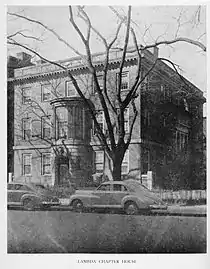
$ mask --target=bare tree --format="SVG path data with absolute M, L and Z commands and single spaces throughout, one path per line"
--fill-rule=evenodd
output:
M 12 12 L 8 12 L 8 16 L 16 18 L 26 21 L 38 26 L 51 34 L 79 57 L 93 80 L 95 90 L 98 96 L 100 106 L 103 111 L 106 124 L 106 130 L 102 129 L 97 119 L 96 108 L 91 106 L 84 92 L 83 92 L 70 68 L 60 62 L 56 62 L 46 58 L 35 49 L 25 43 L 19 38 L 39 40 L 39 37 L 31 36 L 27 35 L 20 30 L 7 36 L 7 45 L 15 47 L 19 47 L 32 53 L 47 62 L 62 69 L 71 80 L 76 90 L 88 109 L 97 131 L 97 136 L 107 155 L 112 164 L 112 175 L 114 180 L 119 180 L 121 177 L 121 167 L 125 153 L 128 148 L 131 141 L 134 125 L 139 114 L 137 102 L 140 92 L 140 87 L 161 61 L 169 63 L 185 84 L 186 82 L 179 73 L 174 63 L 168 59 L 162 58 L 153 59 L 149 62 L 149 66 L 144 73 L 142 72 L 143 64 L 142 55 L 147 49 L 158 47 L 162 45 L 170 45 L 184 42 L 197 47 L 206 52 L 206 47 L 201 41 L 180 36 L 176 33 L 174 39 L 157 41 L 156 39 L 154 43 L 144 45 L 140 45 L 136 33 L 136 27 L 135 23 L 132 19 L 132 8 L 128 6 L 127 14 L 121 13 L 114 7 L 110 7 L 110 11 L 115 15 L 118 21 L 114 36 L 110 42 L 101 33 L 93 24 L 85 6 L 72 7 L 68 6 L 69 22 L 78 36 L 85 49 L 85 54 L 81 53 L 62 37 L 53 29 L 38 20 L 33 19 L 27 16 Z M 122 93 L 123 69 L 126 63 L 126 56 L 133 52 L 137 58 L 137 65 L 135 77 L 129 90 L 126 94 Z M 102 66 L 102 86 L 99 82 L 98 75 L 98 70 L 94 62 L 94 55 L 91 51 L 92 36 L 97 37 L 102 43 L 104 47 Z M 117 82 L 116 91 L 111 93 L 108 86 L 108 78 L 110 67 L 112 51 L 117 51 L 120 58 L 118 68 L 119 69 Z M 125 112 L 128 106 L 132 109 L 130 120 L 130 124 L 129 133 L 126 133 L 125 126 Z M 86 33 L 84 34 L 78 22 L 78 18 L 84 22 L 86 26 Z M 121 46 L 116 45 L 120 37 L 123 30 L 123 42 L 119 42 Z M 195 17 L 199 22 L 199 10 Z M 179 22 L 178 27 L 181 27 Z M 147 30 L 145 30 L 144 36 Z

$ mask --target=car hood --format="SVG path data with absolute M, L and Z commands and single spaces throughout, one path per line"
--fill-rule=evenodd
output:
M 93 190 L 77 190 L 76 189 L 75 194 L 88 195 L 89 194 L 90 196 L 93 192 Z

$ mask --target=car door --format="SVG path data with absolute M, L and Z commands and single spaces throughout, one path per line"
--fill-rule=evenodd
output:
M 103 184 L 96 189 L 93 193 L 93 194 L 95 197 L 92 202 L 92 206 L 97 207 L 109 207 L 110 205 L 111 192 L 112 192 L 111 184 L 107 183 L 108 184 Z
M 121 202 L 123 198 L 127 195 L 128 195 L 128 191 L 126 187 L 122 184 L 118 183 L 114 183 L 113 186 L 113 188 L 111 200 L 111 206 L 114 207 L 121 207 Z
M 16 203 L 21 204 L 21 199 L 24 194 L 32 193 L 31 192 L 31 191 L 29 187 L 25 185 L 21 184 L 16 184 L 15 187 L 15 199 Z
M 16 197 L 16 193 L 15 189 L 16 185 L 14 184 L 8 184 L 7 187 L 7 201 L 8 205 L 16 205 L 18 203 Z

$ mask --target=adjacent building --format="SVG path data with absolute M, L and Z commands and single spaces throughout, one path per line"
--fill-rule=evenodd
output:
M 90 114 L 84 102 L 79 96 L 65 71 L 54 65 L 47 63 L 42 62 L 16 69 L 10 82 L 14 90 L 14 98 L 11 104 L 14 111 L 14 180 L 23 180 L 29 182 L 36 182 L 48 185 L 61 184 L 67 184 L 70 180 L 80 186 L 84 186 L 91 183 L 93 179 L 92 174 L 108 172 L 110 164 L 103 147 L 99 142 Z M 142 175 L 152 170 L 153 178 L 153 187 L 158 188 L 175 188 L 179 186 L 188 187 L 199 187 L 199 180 L 192 175 L 194 164 L 197 168 L 203 160 L 203 144 L 200 139 L 203 134 L 203 104 L 205 100 L 203 92 L 183 77 L 179 77 L 172 68 L 161 61 L 139 88 L 139 94 L 135 101 L 139 113 L 134 126 L 131 142 L 123 160 L 122 173 L 124 178 L 131 177 L 140 180 Z M 103 111 L 100 106 L 97 94 L 95 90 L 92 78 L 87 69 L 77 57 L 60 62 L 70 69 L 76 78 L 80 88 L 96 111 L 98 122 L 106 133 L 106 125 Z M 122 94 L 127 94 L 134 80 L 137 66 L 137 55 L 133 53 L 126 57 L 122 78 Z M 107 85 L 110 96 L 114 96 L 119 69 L 120 53 L 113 53 L 110 60 Z M 142 56 L 143 69 L 142 74 L 147 71 L 159 51 L 146 51 Z M 93 59 L 98 72 L 99 85 L 101 82 L 101 75 L 103 54 L 96 54 Z M 133 115 L 132 108 L 128 107 L 125 113 L 125 131 L 129 132 L 130 120 Z

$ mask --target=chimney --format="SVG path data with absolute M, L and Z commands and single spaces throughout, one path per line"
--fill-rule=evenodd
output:
M 31 60 L 32 56 L 24 52 L 20 52 L 16 54 L 16 56 L 21 62 L 21 66 L 24 67 L 24 66 L 28 66 L 32 65 Z

